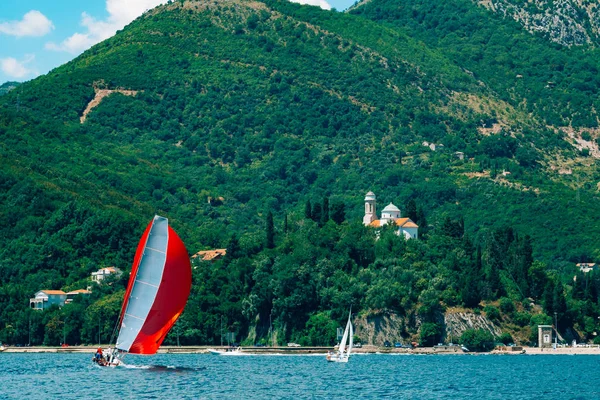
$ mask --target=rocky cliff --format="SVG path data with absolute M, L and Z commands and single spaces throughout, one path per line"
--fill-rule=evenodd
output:
M 421 324 L 420 317 L 412 315 L 403 316 L 390 312 L 380 312 L 361 316 L 354 320 L 355 328 L 355 334 L 363 344 L 381 346 L 387 341 L 391 343 L 400 342 L 419 341 L 418 331 Z M 501 328 L 482 314 L 478 314 L 468 311 L 447 311 L 437 322 L 444 327 L 444 336 L 441 340 L 447 343 L 453 342 L 458 343 L 461 336 L 467 329 L 481 329 L 490 331 L 496 337 L 502 333 Z
M 578 45 L 589 45 L 598 46 L 600 42 L 600 7 L 596 1 L 584 0 L 475 0 L 480 4 L 501 15 L 515 19 L 531 32 L 540 32 L 547 35 L 550 40 L 567 46 Z

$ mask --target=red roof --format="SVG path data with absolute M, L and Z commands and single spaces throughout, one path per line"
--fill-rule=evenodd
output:
M 42 292 L 49 295 L 62 295 L 67 294 L 63 291 L 61 290 L 41 290 L 41 292 Z
M 216 250 L 212 250 L 200 251 L 192 256 L 191 258 L 193 259 L 199 257 L 204 261 L 209 261 L 214 260 L 222 256 L 226 255 L 226 249 L 214 249 Z

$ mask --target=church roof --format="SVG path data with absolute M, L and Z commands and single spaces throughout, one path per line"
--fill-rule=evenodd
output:
M 413 222 L 410 218 L 399 218 L 394 220 L 395 225 L 399 227 L 406 228 L 418 228 L 418 225 Z M 376 228 L 382 227 L 381 220 L 378 219 L 371 222 L 368 226 Z
M 366 200 L 375 200 L 376 198 L 375 194 L 371 191 L 370 191 L 366 194 L 365 199 Z
M 400 227 L 407 228 L 418 228 L 418 224 L 417 226 L 410 218 L 400 218 L 395 220 L 396 225 Z
M 384 212 L 400 212 L 399 208 L 397 207 L 392 203 L 390 203 L 381 211 Z

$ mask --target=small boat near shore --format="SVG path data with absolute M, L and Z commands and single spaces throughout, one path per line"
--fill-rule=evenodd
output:
M 221 350 L 213 349 L 208 349 L 208 352 L 214 355 L 224 355 L 228 356 L 243 355 L 247 355 L 247 353 L 243 353 L 241 347 L 232 347 Z

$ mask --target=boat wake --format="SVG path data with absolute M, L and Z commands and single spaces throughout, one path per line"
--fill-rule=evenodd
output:
M 180 372 L 195 371 L 199 371 L 206 370 L 206 367 L 182 367 L 176 366 L 154 365 L 132 365 L 129 364 L 125 365 L 121 365 L 121 367 L 129 369 L 138 369 L 145 370 L 163 372 L 161 371 L 172 372 Z

